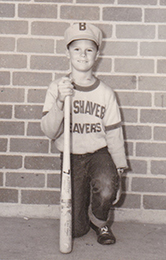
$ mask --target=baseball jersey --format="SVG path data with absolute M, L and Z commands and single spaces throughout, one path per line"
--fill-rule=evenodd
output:
M 100 80 L 97 77 L 94 84 L 87 87 L 80 86 L 74 83 L 74 94 L 71 98 L 71 144 L 71 153 L 76 154 L 92 153 L 101 148 L 107 146 L 116 166 L 119 167 L 127 167 L 127 166 L 124 148 L 124 143 L 121 122 L 121 118 L 118 105 L 113 90 Z M 47 91 L 43 112 L 43 116 L 41 124 L 42 129 L 45 134 L 52 139 L 54 139 L 56 147 L 59 151 L 63 151 L 63 146 L 64 136 L 63 132 L 64 116 L 64 112 L 59 109 L 56 102 L 57 98 L 57 86 L 60 79 L 51 83 Z

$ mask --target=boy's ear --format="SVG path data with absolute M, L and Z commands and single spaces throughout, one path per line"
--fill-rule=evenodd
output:
M 100 53 L 98 49 L 95 60 L 97 60 L 99 56 Z

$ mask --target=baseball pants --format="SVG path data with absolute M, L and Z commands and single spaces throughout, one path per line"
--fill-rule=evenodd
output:
M 96 219 L 103 221 L 107 221 L 109 211 L 111 207 L 112 203 L 115 199 L 118 188 L 118 176 L 115 165 L 106 147 L 100 149 L 93 153 L 81 154 L 83 155 L 75 154 L 71 154 L 71 164 L 72 186 L 72 201 L 73 233 L 73 237 L 77 237 L 81 236 L 85 234 L 89 231 L 90 227 L 90 219 L 88 211 L 90 205 L 92 213 Z

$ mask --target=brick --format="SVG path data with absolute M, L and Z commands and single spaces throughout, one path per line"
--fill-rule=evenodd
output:
M 166 140 L 165 136 L 166 132 L 166 127 L 159 127 L 155 126 L 154 129 L 154 140 L 165 141 Z
M 157 0 L 118 0 L 118 4 L 135 5 L 157 5 Z
M 116 42 L 118 41 L 114 42 L 113 41 L 111 42 L 106 42 L 103 51 L 102 49 L 102 54 L 106 55 L 117 56 L 133 56 L 137 55 L 137 43 L 133 42 Z
M 11 138 L 10 141 L 10 151 L 13 152 L 33 153 L 48 153 L 48 140 L 38 139 L 32 139 L 26 138 L 28 139 L 16 138 Z
M 54 53 L 54 40 L 50 39 L 39 39 L 27 38 L 29 39 L 23 38 L 19 38 L 17 44 L 17 48 L 18 52 L 24 52 L 41 53 Z
M 41 128 L 40 123 L 39 123 L 32 122 L 28 123 L 27 131 L 27 135 L 30 136 L 44 136 L 44 134 L 41 130 Z
M 1 37 L 0 40 L 0 51 L 14 51 L 15 47 L 15 39 L 11 37 Z
M 16 103 L 23 102 L 24 100 L 24 91 L 23 89 L 7 88 L 1 88 L 0 102 L 18 102 Z
M 101 23 L 103 24 L 97 23 L 95 24 L 94 25 L 98 27 L 102 32 L 103 39 L 106 39 L 104 38 L 108 39 L 112 37 L 112 34 L 113 28 L 112 24 L 105 24 Z M 109 2 L 110 4 L 110 1 L 108 0 Z
M 98 58 L 98 59 L 94 65 L 93 69 L 94 71 L 103 72 L 110 72 L 112 67 L 112 59 L 106 58 Z
M 165 56 L 166 50 L 166 48 L 165 43 L 161 42 L 144 42 L 140 44 L 140 52 L 141 56 Z
M 49 5 L 29 4 L 30 5 L 24 4 L 19 4 L 18 9 L 18 16 L 22 18 L 52 18 L 56 19 L 57 17 L 57 6 L 55 5 Z
M 12 117 L 12 106 L 10 105 L 0 105 L 0 118 L 8 119 Z
M 65 57 L 46 56 L 32 56 L 31 59 L 31 69 L 48 70 L 68 70 L 69 68 L 69 63 L 67 58 Z
M 60 175 L 58 174 L 48 174 L 47 177 L 47 187 L 50 188 L 59 188 L 60 186 Z
M 121 208 L 125 208 L 136 209 L 140 208 L 141 198 L 141 196 L 140 195 L 130 194 L 122 194 L 120 201 L 118 202 L 116 206 Z
M 126 156 L 131 156 L 129 155 L 133 156 L 134 151 L 133 142 L 131 142 L 127 141 L 126 143 L 125 141 L 125 150 Z
M 0 57 L 0 67 L 5 68 L 26 68 L 27 64 L 27 57 L 24 55 L 19 55 L 15 54 L 17 55 L 11 54 L 11 55 L 6 54 L 5 56 L 5 54 L 1 54 Z
M 155 175 L 166 175 L 166 161 L 162 160 L 156 161 L 158 160 L 152 160 L 151 163 L 151 173 Z
M 12 1 L 15 2 L 13 1 L 18 2 L 30 2 L 32 0 L 0 0 L 3 1 L 10 1 L 10 2 Z
M 49 2 L 62 3 L 70 3 L 73 1 L 71 0 L 33 0 L 36 2 Z
M 1 2 L 0 7 L 0 11 L 1 9 L 0 13 L 0 17 L 8 17 L 9 18 L 14 17 L 15 13 L 15 5 L 13 4 L 2 4 Z
M 30 89 L 28 92 L 28 102 L 35 103 L 44 103 L 46 94 L 46 90 L 38 89 Z
M 60 199 L 60 193 L 57 191 L 44 191 L 26 190 L 22 190 L 21 193 L 21 203 L 24 204 L 54 204 L 58 204 Z
M 166 0 L 160 0 L 160 5 L 166 5 Z
M 77 3 L 84 3 L 99 4 L 114 4 L 114 0 L 77 0 Z
M 118 92 L 118 97 L 121 105 L 124 106 L 132 106 L 130 107 L 135 106 L 139 107 L 142 106 L 147 106 L 145 107 L 151 106 L 151 94 L 149 93 L 130 92 Z
M 54 74 L 54 78 L 55 80 L 60 78 L 61 77 L 66 76 L 66 73 L 64 73 L 60 71 L 59 71 Z
M 24 86 L 39 86 L 37 87 L 44 86 L 48 86 L 51 81 L 52 81 L 52 77 L 51 73 L 47 73 L 41 72 L 43 73 L 31 72 L 14 72 L 13 75 L 13 85 Z
M 123 192 L 127 192 L 125 191 L 129 190 L 129 178 L 125 177 L 127 176 L 122 176 L 121 181 L 121 183 L 122 187 L 121 185 L 122 191 Z
M 137 143 L 136 146 L 136 154 L 137 156 L 148 157 L 166 157 L 166 143 Z
M 0 85 L 9 85 L 10 83 L 10 72 L 4 71 L 0 71 Z
M 142 12 L 141 8 L 135 8 L 117 7 L 104 7 L 103 10 L 103 20 L 106 21 L 132 21 L 130 22 L 138 21 L 142 21 Z
M 154 98 L 155 102 L 155 105 L 158 107 L 166 107 L 166 93 L 156 93 Z
M 130 170 L 132 173 L 139 174 L 146 174 L 147 172 L 147 162 L 144 160 L 134 160 L 130 159 Z
M 166 71 L 166 61 L 164 60 L 158 60 L 157 63 L 157 72 L 160 73 L 164 73 L 165 75 Z
M 165 23 L 166 11 L 166 9 L 161 9 L 158 8 L 154 9 L 145 9 L 145 22 L 150 23 L 148 22 L 161 23 Z
M 39 187 L 37 188 L 46 186 L 45 185 L 45 178 L 44 174 L 27 173 L 13 172 L 7 172 L 6 175 L 6 181 L 5 186 L 8 187 L 8 186 L 13 187 L 34 187 L 32 188 Z
M 25 168 L 28 169 L 34 169 L 51 170 L 60 170 L 60 159 L 57 157 L 52 157 L 36 156 L 26 156 L 25 159 Z
M 0 186 L 3 186 L 3 174 L 4 173 L 0 172 Z
M 103 75 L 105 76 L 99 75 L 99 77 L 102 81 L 113 89 L 135 89 L 136 87 L 136 77 L 134 76 L 119 76 L 111 75 L 113 76 L 107 75 Z
M 15 118 L 24 119 L 41 119 L 42 113 L 42 111 L 43 107 L 41 106 L 31 105 L 33 106 L 27 105 L 16 105 L 15 108 Z
M 143 126 L 135 125 L 137 126 L 129 125 L 131 126 L 126 125 L 125 128 L 125 139 L 129 140 L 129 139 L 133 140 L 131 139 L 138 140 L 147 140 L 151 139 L 151 127 L 147 126 Z
M 166 86 L 166 77 L 157 77 L 153 76 L 149 77 L 140 76 L 138 79 L 138 86 L 140 90 L 155 90 L 160 91 L 158 90 L 166 91 L 165 84 Z
M 0 121 L 0 135 L 24 135 L 24 123 L 22 122 L 20 122 L 16 121 L 18 122 L 12 121 L 14 122 L 8 121 Z
M 144 195 L 143 198 L 143 205 L 145 209 L 161 210 L 165 210 L 166 208 L 166 196 L 162 196 L 148 195 Z
M 91 6 L 71 6 L 67 5 L 66 7 L 65 5 L 60 7 L 60 18 L 62 19 L 83 20 L 99 20 L 100 16 L 100 11 L 99 7 Z
M 165 124 L 166 120 L 166 110 L 160 109 L 162 110 L 158 109 L 149 109 L 151 110 L 146 109 L 142 109 L 141 111 L 140 118 L 141 123 L 156 123 L 160 124 L 161 123 Z
M 115 59 L 115 72 L 135 73 L 154 73 L 154 61 L 151 59 Z
M 0 168 L 9 169 L 18 169 L 22 167 L 22 156 L 8 155 L 0 155 Z
M 160 25 L 158 28 L 158 38 L 161 39 L 166 39 L 166 26 L 164 25 Z
M 12 152 L 16 152 L 33 153 L 48 153 L 48 140 L 38 139 L 29 139 L 15 138 L 11 138 L 10 141 L 10 151 Z
M 18 191 L 15 189 L 7 189 L 1 188 L 0 191 L 0 202 L 13 203 L 17 203 L 18 201 Z
M 7 150 L 7 141 L 8 143 L 7 139 L 3 138 L 0 138 L 0 152 L 6 152 Z
M 133 178 L 132 181 L 132 186 L 131 184 L 132 191 L 141 192 L 166 192 L 166 179 L 146 178 Z
M 3 34 L 28 34 L 28 22 L 24 21 L 0 21 L 0 33 Z
M 56 53 L 60 54 L 64 54 L 66 52 L 66 48 L 65 44 L 64 39 L 62 40 L 57 40 L 56 43 Z
M 133 108 L 126 109 L 128 108 L 124 108 L 120 110 L 121 112 L 122 121 L 125 122 L 130 122 L 134 123 L 138 121 L 138 113 L 137 109 L 131 109 Z
M 135 39 L 154 39 L 155 37 L 155 26 L 147 25 L 117 25 L 116 28 L 116 34 L 117 38 Z
M 161 25 L 161 27 L 159 24 L 158 31 L 158 38 L 161 39 L 166 39 L 166 26 L 165 25 Z
M 68 28 L 69 24 L 64 22 L 52 22 L 46 21 L 48 22 L 42 22 L 38 21 L 36 22 L 32 22 L 31 31 L 32 31 L 32 35 L 39 35 L 56 36 L 64 36 L 64 31 Z

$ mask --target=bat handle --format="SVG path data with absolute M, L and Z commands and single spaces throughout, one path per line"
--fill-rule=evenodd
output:
M 70 156 L 70 96 L 66 96 L 64 106 L 64 154 L 65 158 L 69 156 Z

